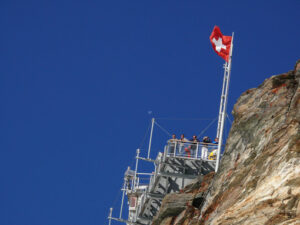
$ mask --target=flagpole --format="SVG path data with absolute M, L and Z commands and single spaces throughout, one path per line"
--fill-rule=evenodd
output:
M 232 59 L 233 43 L 234 33 L 233 31 L 232 36 L 231 45 L 228 62 L 225 65 L 224 72 L 224 76 L 222 92 L 221 99 L 220 107 L 219 120 L 217 135 L 218 139 L 219 138 L 217 154 L 217 159 L 216 163 L 215 172 L 217 172 L 219 167 L 221 150 L 223 139 L 223 134 L 225 119 L 227 105 L 228 95 L 229 85 L 230 81 L 231 65 Z M 223 96 L 223 93 L 225 87 L 225 92 Z
M 225 64 L 223 66 L 224 69 L 223 82 L 221 96 L 219 112 L 218 120 L 217 133 L 216 138 L 218 138 L 219 140 L 220 133 L 222 114 L 222 112 L 224 100 L 225 95 L 224 95 L 226 79 L 226 68 L 228 64 L 227 63 L 226 61 Z

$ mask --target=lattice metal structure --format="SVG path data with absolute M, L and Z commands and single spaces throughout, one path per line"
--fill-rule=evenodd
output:
M 154 216 L 156 215 L 161 205 L 161 201 L 166 194 L 179 191 L 186 185 L 192 182 L 196 177 L 207 174 L 212 171 L 218 171 L 221 154 L 224 128 L 229 88 L 231 68 L 233 44 L 233 38 L 234 34 L 232 34 L 231 48 L 229 55 L 229 60 L 224 65 L 224 74 L 218 120 L 217 137 L 219 140 L 219 144 L 212 144 L 197 142 L 189 142 L 171 141 L 165 147 L 163 152 L 159 152 L 155 160 L 150 159 L 151 144 L 154 124 L 156 123 L 153 117 L 152 123 L 147 158 L 143 158 L 139 156 L 140 152 L 138 148 L 137 153 L 135 170 L 127 169 L 125 173 L 124 180 L 122 200 L 119 218 L 112 217 L 113 209 L 110 209 L 109 220 L 109 225 L 111 225 L 112 220 L 122 222 L 128 225 L 134 224 L 141 225 L 150 225 Z M 138 168 L 139 160 L 146 161 L 154 163 L 155 169 L 152 173 L 139 173 Z M 122 213 L 125 195 L 127 196 L 129 207 L 129 214 L 127 219 L 122 219 Z M 140 182 L 143 176 L 149 176 L 149 183 L 144 183 Z
M 155 160 L 140 157 L 140 153 L 139 149 L 137 150 L 135 171 L 128 167 L 124 175 L 123 193 L 120 214 L 119 218 L 113 217 L 112 214 L 112 207 L 109 216 L 109 225 L 113 219 L 114 220 L 128 224 L 136 224 L 147 225 L 151 224 L 153 218 L 157 213 L 161 205 L 161 201 L 166 194 L 174 192 L 178 192 L 184 187 L 189 184 L 195 179 L 200 176 L 215 170 L 216 159 L 217 144 L 184 142 L 177 141 L 175 142 L 169 142 L 165 147 L 163 152 L 159 152 Z M 140 160 L 153 163 L 155 170 L 150 173 L 138 173 L 138 166 Z M 122 219 L 122 214 L 124 199 L 124 195 L 126 195 L 128 200 L 128 219 Z M 142 182 L 144 177 L 149 177 L 148 182 Z

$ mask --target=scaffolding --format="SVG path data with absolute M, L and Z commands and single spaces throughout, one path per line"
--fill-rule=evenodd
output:
M 162 200 L 167 193 L 178 192 L 193 181 L 196 177 L 203 176 L 212 171 L 218 171 L 223 145 L 223 135 L 226 113 L 231 67 L 231 62 L 233 47 L 233 32 L 228 62 L 224 63 L 224 75 L 222 89 L 219 112 L 217 132 L 218 144 L 206 143 L 195 141 L 190 142 L 170 139 L 165 147 L 163 152 L 159 152 L 155 160 L 150 159 L 150 154 L 154 124 L 156 123 L 153 117 L 152 123 L 147 158 L 140 157 L 140 149 L 137 150 L 135 170 L 132 170 L 129 166 L 124 175 L 123 191 L 119 217 L 113 217 L 113 208 L 110 208 L 109 217 L 109 225 L 111 225 L 112 220 L 117 221 L 131 225 L 150 225 L 154 217 L 157 213 L 161 205 Z M 154 164 L 154 171 L 150 173 L 142 173 L 138 171 L 139 160 L 149 162 Z M 122 216 L 125 194 L 127 196 L 129 207 L 128 219 L 123 219 Z M 142 182 L 145 177 L 148 182 Z
M 108 219 L 110 225 L 112 220 L 118 221 L 130 225 L 130 224 L 149 225 L 161 206 L 161 202 L 165 195 L 169 193 L 178 192 L 197 178 L 215 170 L 216 160 L 217 144 L 197 142 L 190 142 L 188 141 L 182 142 L 178 140 L 174 141 L 171 138 L 165 147 L 163 152 L 159 152 L 155 160 L 147 158 L 140 157 L 140 151 L 138 148 L 136 155 L 136 163 L 134 171 L 129 166 L 125 172 L 124 177 L 122 200 L 119 217 L 112 217 L 113 210 L 111 207 Z M 150 173 L 145 173 L 139 172 L 138 168 L 140 160 L 154 164 L 154 171 Z M 122 219 L 122 214 L 124 203 L 125 194 L 127 196 L 129 208 L 128 219 Z M 142 182 L 146 179 L 147 182 Z

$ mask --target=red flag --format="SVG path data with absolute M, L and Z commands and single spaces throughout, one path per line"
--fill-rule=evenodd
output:
M 224 36 L 221 32 L 219 27 L 217 26 L 215 26 L 210 36 L 210 40 L 212 44 L 214 51 L 226 61 L 228 62 L 230 52 L 232 36 Z

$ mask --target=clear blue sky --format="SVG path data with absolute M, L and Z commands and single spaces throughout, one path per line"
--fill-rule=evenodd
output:
M 232 72 L 232 81 L 230 85 L 229 112 L 242 92 L 258 85 L 266 78 L 292 69 L 300 54 L 300 22 L 299 18 L 300 4 L 299 0 L 279 1 L 146 1 L 142 0 L 82 1 L 53 0 L 49 1 L 15 1 L 1 0 L 0 7 L 1 46 L 0 51 L 0 104 L 1 108 L 0 171 L 0 225 L 105 225 L 109 207 L 113 204 L 122 182 L 123 171 L 132 163 L 136 148 L 140 146 L 152 116 L 147 113 L 152 110 L 155 117 L 198 118 L 215 118 L 217 114 L 223 73 L 222 67 L 223 61 L 211 48 L 209 37 L 214 25 L 219 25 L 223 34 L 228 35 L 235 31 Z M 200 133 L 209 121 L 157 121 L 170 132 L 185 133 L 188 137 L 195 133 Z M 156 127 L 154 138 L 154 149 L 162 149 L 167 136 Z M 141 147 L 148 145 L 146 140 Z M 209 135 L 215 135 L 209 130 Z

